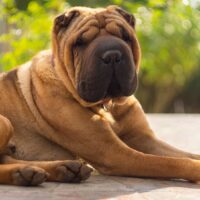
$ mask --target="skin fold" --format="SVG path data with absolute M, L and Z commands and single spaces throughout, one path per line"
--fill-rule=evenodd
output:
M 91 168 L 83 162 L 76 159 L 82 158 L 101 173 L 107 175 L 160 178 L 178 178 L 193 181 L 200 181 L 200 156 L 181 151 L 159 140 L 151 129 L 141 106 L 133 94 L 137 87 L 137 76 L 139 71 L 140 55 L 140 47 L 135 32 L 135 20 L 133 16 L 116 6 L 110 6 L 106 8 L 93 9 L 82 7 L 75 7 L 60 15 L 55 18 L 52 33 L 52 49 L 41 52 L 30 61 L 16 69 L 0 75 L 0 183 L 4 184 L 27 185 L 38 185 L 45 181 L 72 182 L 80 182 L 85 180 L 90 176 Z

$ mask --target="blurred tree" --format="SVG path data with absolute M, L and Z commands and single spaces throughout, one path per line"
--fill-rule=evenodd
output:
M 137 94 L 142 103 L 145 107 L 145 111 L 162 112 L 167 112 L 166 108 L 167 108 L 176 95 L 182 91 L 184 86 L 192 76 L 197 67 L 199 67 L 200 43 L 200 14 L 198 10 L 189 5 L 185 5 L 180 1 L 164 1 L 163 5 L 152 10 L 149 6 L 139 8 L 137 14 L 140 24 L 138 28 L 138 31 L 143 53 L 141 67 L 141 84 L 140 89 Z
M 0 9 L 1 14 L 0 21 L 3 20 L 7 25 L 7 33 L 0 35 L 0 45 L 5 44 L 10 48 L 6 52 L 0 53 L 0 66 L 4 70 L 8 70 L 28 60 L 35 54 L 42 49 L 49 48 L 50 44 L 50 33 L 52 24 L 53 16 L 70 6 L 77 6 L 75 5 L 96 7 L 103 6 L 110 4 L 115 4 L 119 5 L 135 15 L 137 19 L 137 31 L 142 49 L 142 57 L 140 77 L 140 88 L 136 94 L 147 112 L 170 112 L 179 111 L 196 112 L 198 103 L 193 103 L 199 101 L 199 95 L 189 95 L 193 98 L 198 100 L 186 100 L 195 105 L 194 107 L 186 108 L 186 102 L 182 98 L 188 97 L 189 91 L 191 92 L 191 88 L 200 88 L 193 85 L 200 85 L 200 81 L 198 76 L 194 76 L 199 72 L 200 58 L 200 16 L 199 5 L 197 1 L 183 0 L 134 0 L 103 0 L 99 1 L 95 0 L 71 0 L 67 1 L 63 0 L 1 0 Z M 171 103 L 175 101 L 183 103 Z
M 63 8 L 67 8 L 69 5 L 65 1 L 59 0 L 61 1 L 53 0 L 49 1 L 43 4 L 41 4 L 35 1 L 30 1 L 27 6 L 26 10 L 20 10 L 17 8 L 14 0 L 2 0 L 3 4 L 0 5 L 0 9 L 2 14 L 0 17 L 5 19 L 8 25 L 8 33 L 2 34 L 0 37 L 0 42 L 8 43 L 10 50 L 6 52 L 3 52 L 3 55 L 1 55 L 0 64 L 3 68 L 3 70 L 8 70 L 15 66 L 27 61 L 29 59 L 35 54 L 42 49 L 48 48 L 50 45 L 50 36 L 52 21 L 54 16 L 59 13 L 63 12 Z

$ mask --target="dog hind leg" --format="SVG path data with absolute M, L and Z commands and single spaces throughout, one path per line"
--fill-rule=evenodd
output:
M 38 185 L 43 182 L 47 179 L 47 173 L 43 169 L 25 164 L 5 164 L 2 162 L 4 157 L 3 153 L 4 154 L 8 145 L 8 143 L 13 134 L 13 128 L 9 120 L 1 115 L 0 116 L 0 182 L 1 184 L 22 185 Z
M 0 153 L 4 151 L 6 148 L 9 141 L 13 134 L 13 128 L 9 120 L 1 115 L 0 116 Z

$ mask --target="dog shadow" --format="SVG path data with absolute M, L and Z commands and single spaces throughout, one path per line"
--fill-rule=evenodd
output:
M 160 199 L 177 199 L 177 195 L 179 199 L 199 199 L 200 193 L 200 185 L 181 180 L 172 180 L 152 179 L 121 177 L 108 176 L 98 175 L 92 175 L 86 182 L 78 184 L 51 183 L 45 183 L 40 186 L 36 187 L 27 187 L 5 186 L 4 185 L 0 186 L 0 195 L 5 199 L 14 200 L 18 199 L 23 200 L 41 199 L 46 200 L 88 200 L 117 199 L 121 200 L 130 199 Z
M 103 199 L 118 199 L 122 200 L 127 199 L 163 199 L 161 198 L 168 199 L 176 199 L 178 195 L 180 199 L 184 199 L 185 195 L 189 198 L 191 195 L 191 199 L 195 199 L 194 196 L 199 197 L 200 195 L 200 185 L 186 181 L 182 180 L 171 180 L 157 179 L 141 178 L 121 177 L 105 176 L 97 175 L 92 177 L 86 182 L 84 187 L 86 186 L 90 190 L 83 191 L 82 195 L 80 199 L 102 200 Z

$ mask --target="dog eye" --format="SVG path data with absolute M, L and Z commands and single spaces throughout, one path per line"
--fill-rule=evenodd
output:
M 84 45 L 84 41 L 83 40 L 80 36 L 76 41 L 74 45 L 78 47 L 79 45 L 79 47 Z
M 122 27 L 121 30 L 122 35 L 122 39 L 127 42 L 131 42 L 132 39 L 131 38 L 128 32 Z

